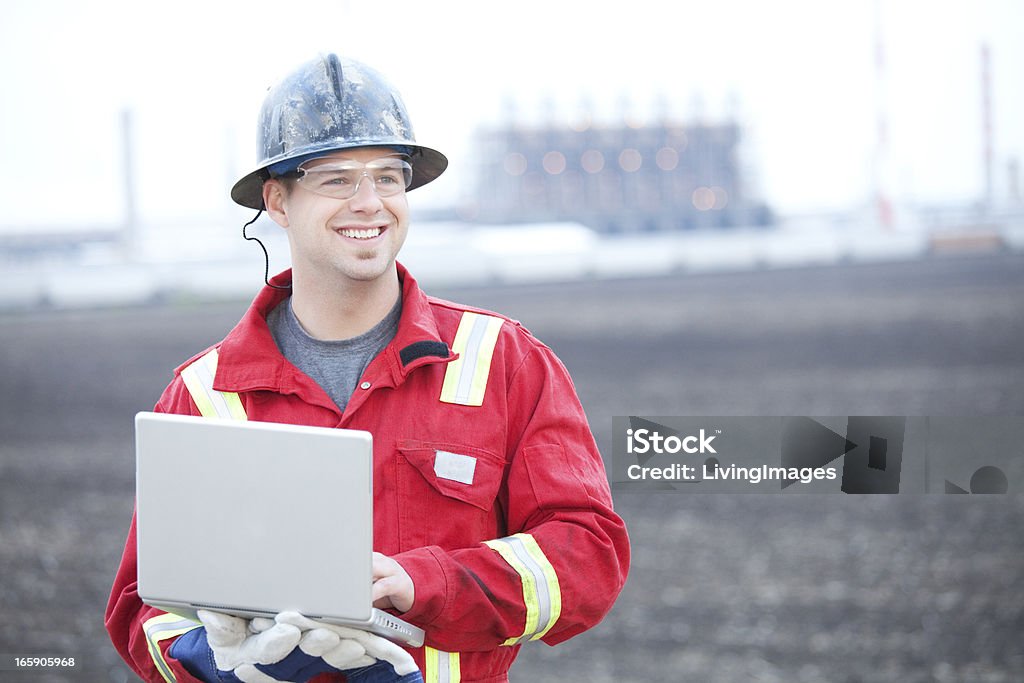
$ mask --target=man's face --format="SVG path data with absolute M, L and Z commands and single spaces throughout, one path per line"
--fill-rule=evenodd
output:
M 369 178 L 363 177 L 356 193 L 348 199 L 337 199 L 312 192 L 304 187 L 302 182 L 291 181 L 287 188 L 281 180 L 267 180 L 264 189 L 264 199 L 268 213 L 276 222 L 287 230 L 296 275 L 333 279 L 339 277 L 353 281 L 368 282 L 394 273 L 395 259 L 405 240 L 408 231 L 409 213 L 407 198 L 404 192 L 388 197 L 380 197 Z M 397 154 L 388 148 L 362 148 L 336 152 L 304 164 L 306 170 L 341 161 L 365 163 Z

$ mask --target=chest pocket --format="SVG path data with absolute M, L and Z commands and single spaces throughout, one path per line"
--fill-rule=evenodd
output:
M 500 457 L 483 449 L 448 443 L 439 443 L 404 440 L 397 444 L 397 481 L 399 500 L 399 541 L 402 551 L 431 544 L 447 549 L 464 547 L 466 543 L 501 536 L 504 520 L 499 494 L 505 471 L 505 463 Z
M 198 359 L 181 371 L 181 376 L 191 397 L 203 417 L 216 417 L 244 421 L 248 418 L 237 393 L 216 391 L 213 387 L 219 356 L 216 347 Z

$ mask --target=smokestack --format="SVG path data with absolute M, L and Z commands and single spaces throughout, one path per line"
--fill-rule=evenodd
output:
M 122 228 L 122 248 L 125 259 L 134 260 L 138 241 L 138 213 L 137 209 L 135 180 L 136 176 L 133 161 L 133 120 L 131 110 L 125 107 L 121 113 L 122 153 L 123 188 L 124 196 L 124 222 Z
M 889 161 L 887 108 L 886 104 L 887 86 L 883 31 L 882 26 L 882 9 L 879 0 L 874 1 L 875 24 L 874 28 L 876 111 L 876 128 L 875 155 L 873 167 L 873 179 L 876 209 L 876 217 L 880 226 L 884 229 L 891 229 L 893 222 L 893 211 L 887 182 Z
M 984 207 L 986 212 L 992 209 L 994 198 L 993 160 L 993 138 L 991 94 L 990 50 L 988 44 L 982 43 L 981 48 L 981 86 L 982 126 L 984 185 Z
M 1020 180 L 1020 166 L 1017 157 L 1011 157 L 1007 163 L 1007 170 L 1010 202 L 1015 206 L 1021 205 L 1024 198 L 1021 191 Z

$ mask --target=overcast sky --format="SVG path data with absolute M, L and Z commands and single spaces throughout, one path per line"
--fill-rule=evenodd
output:
M 782 213 L 866 206 L 872 193 L 878 112 L 884 111 L 890 137 L 879 176 L 895 200 L 935 203 L 971 201 L 983 193 L 980 45 L 990 48 L 996 197 L 1009 198 L 1007 166 L 1024 155 L 1024 1 L 979 0 L 969 3 L 938 0 L 808 0 L 681 2 L 634 0 L 628 3 L 523 0 L 515 3 L 449 2 L 194 2 L 155 4 L 123 1 L 17 0 L 5 3 L 0 30 L 0 150 L 4 214 L 0 227 L 119 222 L 124 214 L 120 112 L 132 111 L 135 179 L 140 215 L 149 224 L 241 217 L 245 212 L 226 201 L 229 185 L 255 164 L 255 120 L 265 89 L 297 64 L 321 51 L 338 51 L 377 67 L 402 91 L 420 142 L 441 149 L 452 160 L 448 174 L 412 196 L 414 207 L 452 203 L 471 192 L 476 157 L 471 134 L 480 126 L 499 122 L 512 99 L 521 118 L 540 121 L 545 112 L 567 123 L 588 100 L 598 121 L 616 122 L 627 112 L 643 118 L 660 98 L 683 122 L 736 116 L 743 127 L 742 158 L 755 192 Z M 882 35 L 885 70 L 876 78 L 874 40 Z

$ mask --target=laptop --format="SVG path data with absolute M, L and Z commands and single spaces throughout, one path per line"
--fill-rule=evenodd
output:
M 138 592 L 144 603 L 195 620 L 197 608 L 218 611 L 249 618 L 293 610 L 315 620 L 363 629 L 415 648 L 423 644 L 423 630 L 372 606 L 372 435 L 362 431 L 140 412 L 135 417 Z

